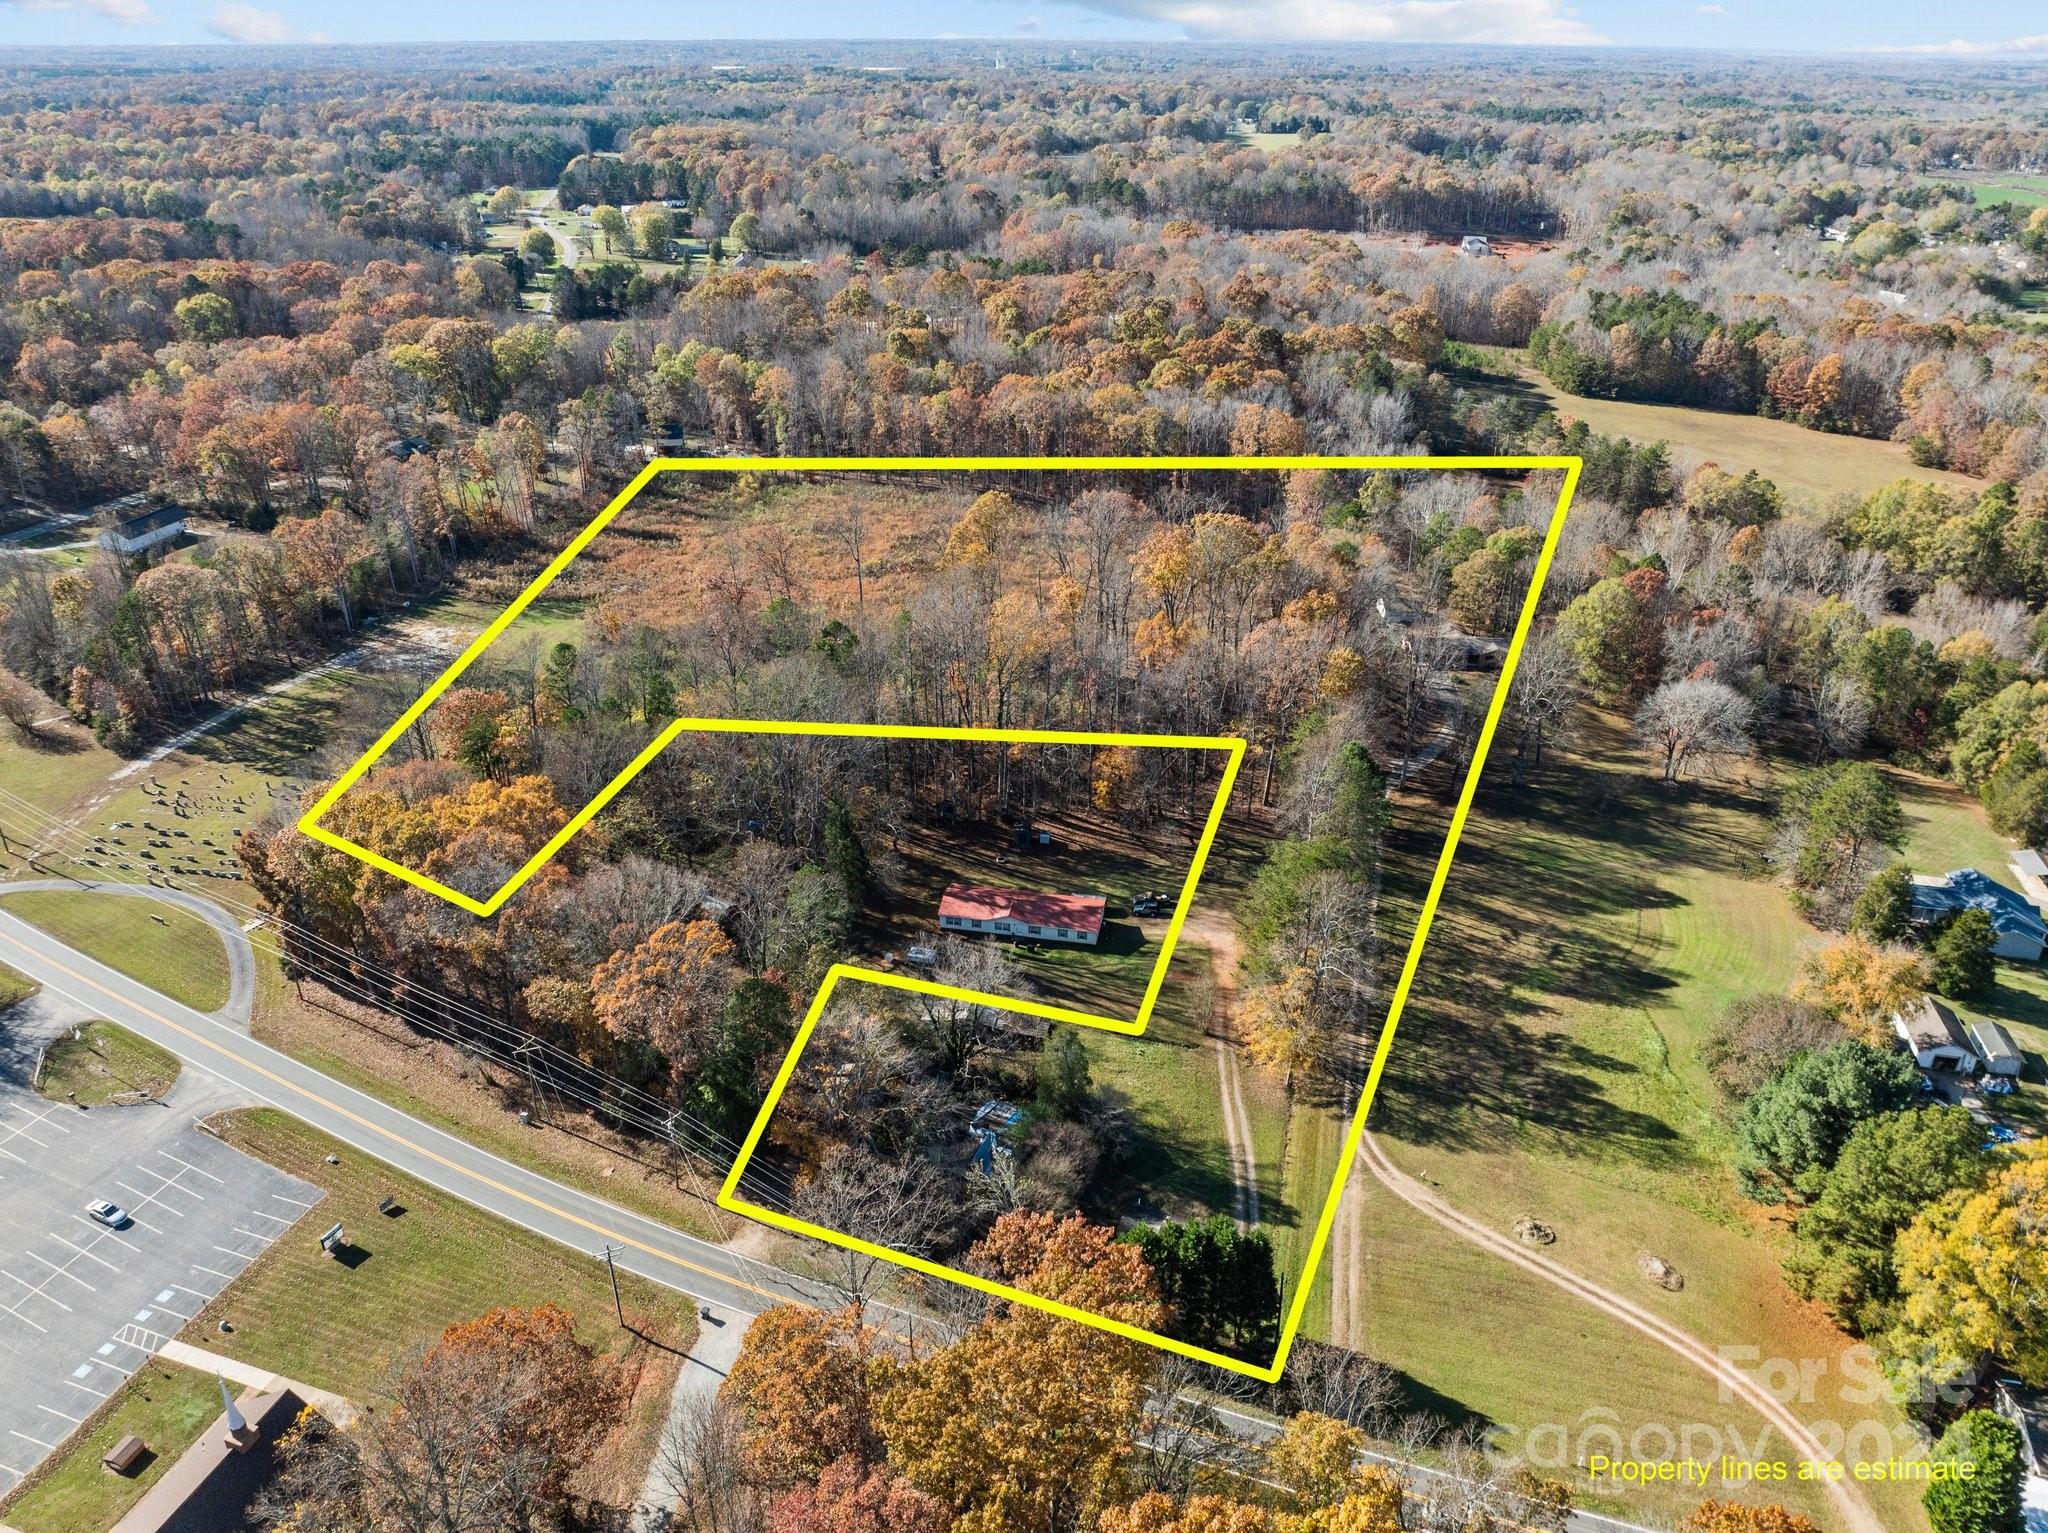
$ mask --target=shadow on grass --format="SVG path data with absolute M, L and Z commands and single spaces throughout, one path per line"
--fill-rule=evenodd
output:
M 1668 1170 L 1694 1161 L 1697 1152 L 1664 1120 L 1613 1101 L 1600 1078 L 1636 1073 L 1637 1066 L 1577 1040 L 1555 1025 L 1561 1003 L 1623 1009 L 1651 1006 L 1682 977 L 1658 967 L 1642 916 L 1686 903 L 1658 880 L 1672 866 L 1743 878 L 1766 807 L 1762 794 L 1724 783 L 1662 784 L 1633 769 L 1577 760 L 1548 767 L 1537 781 L 1517 791 L 1501 786 L 1486 793 L 1462 841 L 1375 1109 L 1375 1126 L 1411 1143 L 1499 1151 L 1535 1129 L 1588 1153 Z M 1406 815 L 1389 831 L 1386 885 L 1390 907 L 1416 912 L 1442 842 L 1443 826 Z
M 13 731 L 13 738 L 25 748 L 39 754 L 55 756 L 79 754 L 92 748 L 89 740 L 69 733 L 40 728 L 24 730 L 17 727 Z

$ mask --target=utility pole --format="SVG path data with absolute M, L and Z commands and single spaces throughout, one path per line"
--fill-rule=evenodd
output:
M 602 1253 L 608 1267 L 618 1323 L 621 1328 L 625 1327 L 616 1266 L 611 1245 L 607 1243 Z

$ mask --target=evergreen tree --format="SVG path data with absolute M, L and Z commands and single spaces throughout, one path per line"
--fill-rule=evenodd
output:
M 1995 962 L 1992 951 L 1995 935 L 1989 914 L 1972 908 L 1958 914 L 1945 925 L 1934 942 L 1930 969 L 1931 985 L 1938 993 L 1952 998 L 1967 999 L 1979 996 L 1991 987 L 1995 977 Z
M 843 800 L 835 794 L 827 802 L 824 826 L 824 860 L 826 868 L 839 879 L 851 904 L 857 908 L 863 905 L 873 886 L 872 869 L 852 814 Z

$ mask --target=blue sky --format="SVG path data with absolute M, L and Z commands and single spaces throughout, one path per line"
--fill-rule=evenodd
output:
M 1100 40 L 1167 39 L 1422 41 L 1520 44 L 1569 43 L 1833 52 L 1875 50 L 1935 55 L 2048 57 L 2048 10 L 2016 0 L 1950 0 L 1936 9 L 1914 0 L 1734 0 L 1706 3 L 1631 0 L 868 0 L 856 5 L 799 0 L 741 4 L 704 0 L 606 0 L 601 6 L 550 0 L 411 0 L 277 0 L 264 6 L 238 0 L 0 0 L 0 44 L 345 42 L 842 37 L 899 38 L 973 37 Z

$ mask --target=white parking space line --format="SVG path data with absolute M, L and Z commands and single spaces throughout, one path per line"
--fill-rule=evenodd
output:
M 68 1271 L 68 1267 L 59 1265 L 33 1251 L 27 1251 L 26 1255 L 50 1268 L 55 1275 L 64 1277 L 84 1288 L 89 1292 L 98 1292 L 95 1287 Z
M 44 1334 L 48 1334 L 48 1328 L 22 1314 L 19 1309 L 11 1305 L 0 1305 L 0 1310 L 4 1310 L 26 1325 Z
M 164 1150 L 159 1149 L 156 1154 L 172 1160 L 185 1169 L 207 1178 L 217 1185 L 226 1186 L 224 1179 L 202 1169 Z
M 74 1219 L 85 1224 L 97 1235 L 122 1246 L 131 1252 L 141 1254 L 141 1248 L 93 1221 L 83 1214 L 73 1214 Z
M 234 1233 L 260 1242 L 266 1246 L 274 1241 L 277 1236 L 248 1231 L 238 1226 L 234 1228 Z
M 226 1247 L 215 1244 L 211 1248 L 223 1254 L 245 1262 L 253 1261 L 254 1257 L 246 1253 L 239 1252 Z
M 311 1208 L 316 1206 L 316 1200 L 304 1200 L 273 1192 L 271 1195 L 274 1199 L 296 1205 L 302 1208 Z
M 12 1429 L 8 1429 L 11 1435 L 33 1444 L 49 1452 L 57 1451 L 57 1445 L 40 1440 L 29 1435 Z
M 276 1222 L 287 1227 L 295 1222 L 294 1218 L 275 1215 L 259 1210 L 247 1210 L 248 1214 L 254 1217 Z
M 175 1283 L 168 1283 L 167 1288 L 177 1290 L 201 1299 L 202 1303 L 210 1302 L 212 1295 L 203 1291 L 191 1289 Z M 161 1297 L 158 1302 L 163 1303 Z
M 27 1291 L 23 1298 L 31 1297 L 40 1299 L 68 1313 L 73 1313 L 71 1307 L 45 1292 L 43 1285 L 32 1285 L 12 1272 L 5 1269 L 0 1269 L 0 1276 L 4 1276 L 19 1284 Z M 18 1307 L 14 1312 L 19 1315 Z M 17 1300 L 17 1305 L 23 1301 Z
M 220 1278 L 224 1281 L 232 1281 L 232 1275 L 197 1263 L 192 1263 L 192 1269 Z
M 59 1418 L 70 1422 L 75 1425 L 81 1422 L 83 1418 L 77 1417 L 48 1406 L 38 1403 L 37 1408 Z
M 79 1246 L 62 1236 L 53 1233 L 51 1238 L 66 1246 L 78 1254 L 98 1263 L 117 1274 L 122 1270 L 88 1248 Z
M 92 1389 L 74 1379 L 67 1379 L 62 1382 L 102 1400 L 109 1398 L 108 1393 Z M 81 1365 L 84 1370 L 90 1372 L 89 1365 Z
M 177 1217 L 185 1218 L 185 1211 L 163 1204 L 155 1194 L 145 1195 L 125 1182 L 116 1178 L 115 1185 L 132 1194 L 138 1201 L 138 1207 L 149 1207 L 153 1205 Z M 135 1209 L 130 1209 L 131 1216 L 135 1213 Z

